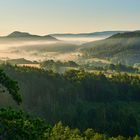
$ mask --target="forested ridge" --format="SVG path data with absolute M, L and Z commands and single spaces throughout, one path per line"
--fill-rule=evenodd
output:
M 120 135 L 127 137 L 132 136 L 139 135 L 140 121 L 139 109 L 140 105 L 139 103 L 140 99 L 140 78 L 137 76 L 132 76 L 125 74 L 114 74 L 106 76 L 102 73 L 97 74 L 93 73 L 89 73 L 82 70 L 70 70 L 62 74 L 55 73 L 51 71 L 47 71 L 39 69 L 33 68 L 19 67 L 15 67 L 8 65 L 3 65 L 2 67 L 7 75 L 18 82 L 19 87 L 22 99 L 22 104 L 19 106 L 11 102 L 11 99 L 8 98 L 9 102 L 5 101 L 5 105 L 8 106 L 10 105 L 14 108 L 18 108 L 30 113 L 32 115 L 37 116 L 43 119 L 49 125 L 53 126 L 60 121 L 66 126 L 68 125 L 71 129 L 79 128 L 80 131 L 83 132 L 88 128 L 92 128 L 96 132 L 111 137 L 113 136 L 116 137 Z
M 83 44 L 83 47 L 81 47 L 81 51 L 82 51 L 86 59 L 87 58 L 99 58 L 109 60 L 113 63 L 117 63 L 115 64 L 121 63 L 126 65 L 130 65 L 132 66 L 136 64 L 139 64 L 140 60 L 140 55 L 139 57 L 140 51 L 140 32 L 138 31 L 134 31 L 136 32 L 131 32 L 119 33 L 112 36 L 106 39 L 98 41 L 92 42 L 87 43 Z

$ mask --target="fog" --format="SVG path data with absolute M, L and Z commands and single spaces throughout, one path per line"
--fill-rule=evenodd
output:
M 89 42 L 105 39 L 102 37 L 57 37 L 57 39 L 65 41 L 70 43 L 81 44 L 88 42 Z
M 46 59 L 62 60 L 60 61 L 69 60 L 74 60 L 78 59 L 78 57 L 82 55 L 78 50 L 80 46 L 82 43 L 94 41 L 104 39 L 102 38 L 67 38 L 69 37 L 63 38 L 62 37 L 57 39 L 61 40 L 57 42 L 53 41 L 31 41 L 32 40 L 25 41 L 27 40 L 21 41 L 17 40 L 7 41 L 9 40 L 0 41 L 0 60 L 14 59 L 23 58 L 34 61 L 34 60 L 39 61 L 48 60 Z
M 0 42 L 0 50 L 7 50 L 12 48 L 25 46 L 36 45 L 41 45 L 50 44 L 57 43 L 55 41 L 51 42 L 53 41 L 48 42 L 50 41 L 43 41 L 39 40 L 41 41 L 4 41 Z

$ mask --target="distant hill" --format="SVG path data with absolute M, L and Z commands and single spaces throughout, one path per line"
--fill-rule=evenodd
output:
M 132 32 L 120 33 L 116 34 L 106 39 L 99 41 L 87 43 L 83 45 L 81 50 L 84 54 L 86 57 L 90 57 L 90 58 L 94 57 L 99 58 L 110 60 L 115 63 L 120 63 L 129 65 L 133 65 L 136 63 L 140 63 L 140 31 L 134 31 L 136 32 Z
M 111 38 L 131 38 L 140 37 L 140 31 L 136 31 L 134 32 L 130 32 L 118 33 L 110 37 Z
M 34 35 L 28 34 L 30 33 L 16 31 L 14 32 L 13 32 L 7 36 L 5 37 L 11 38 L 24 37 L 39 37 L 41 36 Z
M 75 38 L 77 37 L 77 38 L 81 37 L 85 38 L 84 37 L 88 38 L 86 37 L 109 37 L 113 35 L 118 33 L 122 33 L 126 31 L 102 31 L 104 32 L 100 32 L 86 33 L 73 34 L 67 33 L 69 34 L 49 34 L 52 36 L 57 38 L 61 37 L 59 38 L 66 37 L 73 38 L 71 37 Z
M 21 40 L 41 40 L 54 41 L 58 41 L 58 39 L 56 39 L 56 38 L 49 35 L 41 36 L 37 35 L 33 35 L 29 33 L 25 32 L 22 32 L 17 31 L 13 32 L 7 36 L 1 37 L 0 38 L 1 39 L 7 40 L 5 39 L 14 40 L 12 39 L 16 40 L 14 39 Z

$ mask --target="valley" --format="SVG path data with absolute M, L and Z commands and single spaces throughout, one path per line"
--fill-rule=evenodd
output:
M 140 140 L 140 0 L 0 0 L 0 140 Z
M 25 112 L 29 112 L 31 115 L 39 117 L 45 121 L 42 125 L 41 121 L 38 126 L 46 126 L 46 121 L 55 128 L 58 124 L 59 129 L 68 125 L 71 128 L 79 128 L 79 131 L 83 132 L 88 128 L 92 128 L 91 131 L 95 130 L 100 136 L 110 136 L 117 137 L 118 135 L 135 137 L 135 135 L 140 133 L 138 129 L 140 125 L 139 106 L 140 69 L 139 65 L 140 61 L 139 56 L 139 38 L 140 32 L 124 33 L 119 33 L 103 39 L 94 41 L 94 37 L 91 42 L 79 42 L 78 39 L 76 43 L 74 38 L 69 40 L 54 39 L 50 41 L 38 36 L 20 32 L 14 32 L 8 37 L 1 38 L 0 49 L 0 74 L 1 82 L 4 87 L 1 87 L 1 95 L 0 106 L 6 108 L 10 106 L 14 109 L 21 109 Z M 13 81 L 12 86 L 15 89 L 11 90 L 10 81 L 3 80 L 3 72 L 9 77 L 17 81 L 18 82 Z M 19 113 L 16 111 L 10 109 L 8 110 L 0 110 L 6 113 L 11 112 Z M 53 133 L 53 128 L 51 128 L 49 134 Z M 43 134 L 47 129 L 41 131 Z M 32 118 L 29 120 L 33 123 Z M 81 138 L 84 134 L 79 135 Z M 127 124 L 127 128 L 123 123 Z M 37 129 L 35 125 L 33 129 Z M 7 91 L 8 88 L 10 92 Z M 23 112 L 21 117 L 23 117 Z

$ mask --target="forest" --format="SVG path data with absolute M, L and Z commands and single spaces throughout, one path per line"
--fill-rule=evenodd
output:
M 0 0 L 0 92 L 0 140 L 140 140 L 140 0 L 47 0 Z
M 140 134 L 140 114 L 139 116 L 140 108 L 140 80 L 139 75 L 135 76 L 129 75 L 126 73 L 123 74 L 119 73 L 114 73 L 108 76 L 103 73 L 90 73 L 83 70 L 69 70 L 62 74 L 55 73 L 51 71 L 41 69 L 25 67 L 20 67 L 8 65 L 2 65 L 0 73 L 1 93 L 1 102 L 0 103 L 2 107 L 0 111 L 0 139 L 20 139 L 21 137 L 25 139 L 63 139 L 89 139 L 93 140 L 102 139 L 140 139 L 138 135 Z
M 140 60 L 140 55 L 139 57 L 140 49 L 140 31 L 135 31 L 133 32 L 127 32 L 115 34 L 112 36 L 108 38 L 102 40 L 91 42 L 86 43 L 82 45 L 81 50 L 84 54 L 85 58 L 98 58 L 105 59 L 111 61 L 111 62 L 116 64 L 121 63 L 125 65 L 128 65 L 133 66 L 139 64 Z

